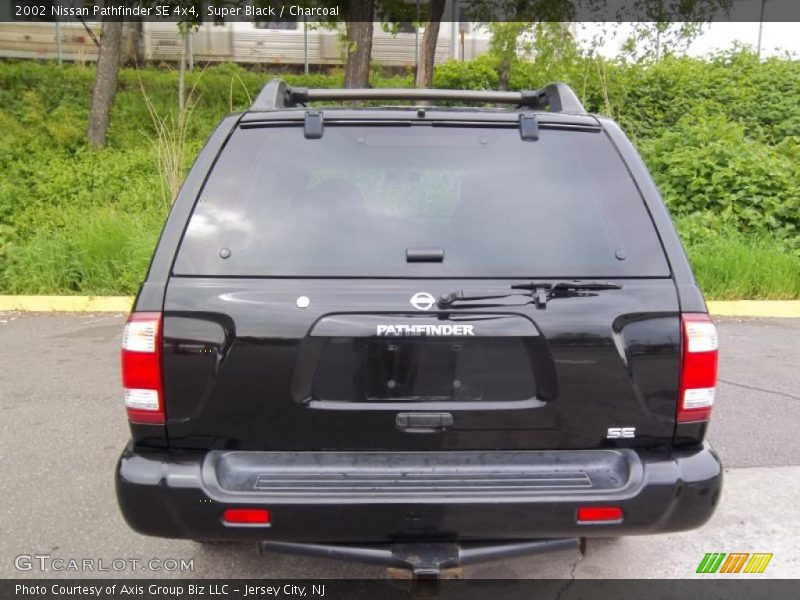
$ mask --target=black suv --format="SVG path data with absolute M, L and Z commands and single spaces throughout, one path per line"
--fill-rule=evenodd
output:
M 293 88 L 276 79 L 266 85 L 249 111 L 225 117 L 201 151 L 172 209 L 125 329 L 122 354 L 124 397 L 133 436 L 119 462 L 116 480 L 119 505 L 130 527 L 144 534 L 200 540 L 257 540 L 263 549 L 362 560 L 436 574 L 442 567 L 575 545 L 580 538 L 677 531 L 699 527 L 711 516 L 719 499 L 723 469 L 704 437 L 715 394 L 717 335 L 665 206 L 638 153 L 613 120 L 587 113 L 571 89 L 562 83 L 529 92 L 369 89 L 330 90 Z M 407 102 L 402 106 L 376 106 L 386 100 Z

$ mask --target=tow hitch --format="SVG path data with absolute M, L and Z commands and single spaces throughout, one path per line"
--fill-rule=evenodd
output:
M 574 548 L 581 549 L 580 538 L 561 538 L 510 542 L 468 543 L 464 544 L 450 543 L 426 543 L 422 542 L 375 545 L 350 546 L 337 544 L 321 544 L 263 541 L 258 544 L 259 553 L 280 553 L 319 558 L 327 558 L 378 565 L 391 569 L 405 571 L 414 580 L 438 580 L 443 576 L 443 572 L 479 562 L 531 555 Z

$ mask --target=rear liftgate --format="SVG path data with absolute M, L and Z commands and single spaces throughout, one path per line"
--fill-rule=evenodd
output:
M 416 331 L 419 326 L 470 325 L 478 317 L 484 330 L 494 330 L 474 339 L 458 335 L 441 341 L 426 339 L 424 344 L 406 334 L 380 330 L 388 315 L 338 315 L 321 319 L 301 348 L 291 392 L 298 406 L 352 413 L 354 408 L 362 412 L 410 410 L 426 410 L 397 414 L 396 428 L 402 433 L 442 432 L 454 425 L 451 410 L 461 403 L 494 409 L 509 408 L 497 399 L 514 397 L 513 420 L 518 423 L 530 415 L 520 408 L 535 409 L 544 405 L 540 398 L 552 395 L 555 378 L 551 360 L 536 328 L 521 316 L 499 315 L 392 315 L 391 324 Z M 410 574 L 415 581 L 434 581 L 460 567 L 480 562 L 582 547 L 579 537 L 496 542 L 404 542 L 354 545 L 263 541 L 258 543 L 259 553 L 282 553 L 321 558 L 330 558 L 379 565 Z M 402 99 L 407 100 L 458 100 L 511 103 L 523 108 L 582 114 L 586 111 L 570 89 L 558 83 L 530 93 L 444 92 L 437 90 L 311 90 L 289 87 L 275 80 L 266 86 L 253 105 L 253 110 L 271 110 L 302 106 L 309 101 Z M 525 358 L 527 368 L 505 369 L 519 375 L 516 381 L 489 381 L 480 367 L 489 355 L 506 364 Z M 619 522 L 622 513 L 617 507 L 579 508 L 576 517 L 580 523 Z M 322 138 L 323 120 L 321 111 L 308 111 L 305 122 L 305 138 Z M 538 124 L 536 116 L 521 114 L 519 131 L 523 140 L 538 140 Z M 237 484 L 253 490 L 263 475 L 245 465 Z M 409 253 L 408 262 L 427 262 L 432 258 Z M 289 488 L 303 483 L 281 480 L 282 494 Z M 257 514 L 259 524 L 269 524 L 269 513 Z M 543 485 L 538 477 L 531 477 L 533 487 Z M 343 382 L 342 373 L 357 373 Z M 427 413 L 435 408 L 448 412 Z M 327 486 L 343 485 L 330 480 Z M 368 482 L 373 490 L 377 482 Z

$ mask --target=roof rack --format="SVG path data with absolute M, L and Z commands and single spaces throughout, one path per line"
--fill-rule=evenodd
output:
M 393 100 L 485 103 L 517 105 L 517 107 L 558 112 L 586 114 L 585 109 L 571 87 L 563 83 L 552 83 L 538 90 L 507 92 L 500 91 L 402 88 L 365 88 L 337 89 L 292 87 L 280 79 L 273 79 L 265 85 L 249 109 L 253 111 L 269 111 L 304 106 L 309 102 L 322 101 Z

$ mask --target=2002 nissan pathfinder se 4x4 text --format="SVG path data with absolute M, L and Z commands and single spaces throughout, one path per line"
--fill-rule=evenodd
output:
M 711 516 L 719 499 L 722 476 L 720 460 L 704 439 L 714 398 L 717 366 L 717 334 L 664 204 L 636 149 L 612 120 L 587 113 L 571 89 L 559 83 L 532 92 L 470 92 L 450 90 L 301 90 L 276 79 L 266 85 L 249 111 L 225 117 L 202 150 L 176 199 L 124 332 L 122 355 L 124 396 L 132 437 L 119 462 L 116 480 L 119 507 L 130 526 L 143 534 L 208 541 L 255 540 L 266 550 L 352 559 L 411 569 L 417 576 L 435 576 L 445 567 L 575 545 L 579 539 L 695 529 Z M 406 101 L 405 106 L 355 107 L 355 100 Z

